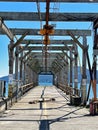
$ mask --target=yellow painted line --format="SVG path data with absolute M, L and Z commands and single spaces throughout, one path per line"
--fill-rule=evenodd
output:
M 45 119 L 47 119 L 47 115 L 48 113 L 47 112 L 47 108 L 46 110 L 47 106 L 47 104 L 48 103 L 44 102 L 43 107 L 44 108 L 43 115 L 45 115 Z

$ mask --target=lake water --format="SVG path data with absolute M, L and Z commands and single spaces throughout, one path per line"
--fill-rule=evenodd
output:
M 46 74 L 45 75 L 43 74 L 39 74 L 38 79 L 38 85 L 41 86 L 52 86 L 53 84 L 53 75 L 49 74 L 50 75 Z

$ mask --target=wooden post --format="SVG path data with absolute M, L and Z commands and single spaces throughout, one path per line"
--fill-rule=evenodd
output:
M 96 26 L 98 23 L 98 19 L 96 20 L 95 21 L 93 25 L 94 31 L 94 42 L 93 51 L 94 57 L 93 55 L 94 62 L 93 66 L 94 64 L 93 68 L 93 72 L 94 76 L 93 81 L 93 87 L 92 85 L 93 89 L 94 97 L 94 101 L 96 101 L 97 97 L 96 88 L 97 80 L 96 82 L 97 72 L 96 74 L 97 68 L 97 58 L 96 60 L 98 53 L 95 52 L 98 51 L 98 27 Z
M 87 104 L 86 103 L 86 101 L 87 93 L 86 95 L 87 91 L 86 93 L 87 89 L 86 86 L 87 88 L 87 82 L 86 69 L 86 61 L 87 49 L 86 51 L 87 45 L 87 41 L 86 36 L 83 36 L 83 44 L 85 49 L 83 49 L 82 60 L 82 78 L 81 91 L 81 96 L 83 105 Z
M 17 45 L 15 55 L 15 74 L 16 86 L 16 101 L 17 103 L 18 95 L 18 65 L 19 57 L 18 53 L 19 47 Z
M 68 69 L 67 64 L 64 68 L 64 76 L 63 76 L 65 88 L 66 87 L 68 86 Z
M 26 76 L 26 62 L 24 62 L 24 75 L 23 84 L 25 84 Z
M 12 49 L 12 47 L 14 43 L 13 39 L 8 46 L 9 58 L 9 82 L 8 95 L 11 99 L 12 101 L 13 93 L 13 70 L 14 66 L 13 68 L 14 64 L 14 49 Z
M 70 59 L 71 57 L 70 62 L 70 87 L 72 87 L 72 77 L 73 75 L 72 76 L 73 72 L 72 74 L 73 69 L 72 71 L 73 67 L 72 62 L 72 52 L 70 50 Z
M 18 51 L 19 47 L 17 45 L 15 55 L 15 79 L 18 80 L 18 64 L 19 58 Z
M 14 50 L 10 47 L 12 47 L 14 43 L 15 42 L 11 41 L 8 47 L 9 55 L 9 74 L 13 74 L 13 69 L 14 59 L 14 55 L 13 57 Z
M 97 85 L 96 76 L 97 78 L 96 71 L 96 66 L 97 68 L 96 61 L 96 56 L 94 56 L 94 66 L 93 71 L 94 73 L 93 86 L 94 99 L 95 102 L 97 98 L 96 91 L 96 83 Z
M 20 80 L 22 81 L 23 80 L 22 77 L 22 73 L 23 67 L 22 69 L 23 65 L 23 52 L 21 53 L 20 62 Z
M 74 54 L 75 58 L 74 73 L 74 86 L 75 90 L 74 94 L 78 95 L 77 91 L 76 90 L 78 87 L 78 61 L 77 57 L 78 59 L 78 54 L 77 45 L 75 45 L 75 52 L 77 53 Z

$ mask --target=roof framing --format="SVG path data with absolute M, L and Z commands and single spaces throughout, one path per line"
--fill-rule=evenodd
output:
M 51 45 L 55 45 L 56 44 L 60 45 L 63 44 L 61 45 L 67 44 L 68 45 L 72 45 L 74 41 L 72 40 L 51 40 L 50 43 L 51 41 Z M 42 44 L 43 43 L 42 40 L 38 40 L 34 39 L 30 40 L 32 39 L 27 39 L 29 40 L 24 40 L 23 39 L 22 44 L 29 44 L 27 43 L 32 44 Z
M 66 46 L 60 47 L 56 46 L 58 47 L 49 46 L 48 49 L 48 50 L 53 51 L 62 50 L 60 51 L 64 50 L 69 51 L 67 47 Z M 39 46 L 41 47 L 37 46 L 39 47 L 35 46 L 33 47 L 31 46 L 28 47 L 24 49 L 27 51 L 30 50 L 34 51 L 32 50 L 43 50 L 41 49 L 45 47 Z M 71 46 L 70 49 L 74 49 L 74 46 Z
M 71 12 L 69 13 L 63 12 L 65 13 L 49 13 L 49 21 L 68 22 L 66 21 L 83 22 L 91 22 L 95 21 L 98 17 L 98 13 L 75 13 Z M 51 61 L 47 61 L 48 65 L 47 66 L 48 68 L 51 67 L 53 62 L 56 63 L 56 66 L 60 66 L 61 60 L 60 58 L 57 58 L 57 51 L 63 54 L 64 51 L 68 51 L 72 49 L 75 51 L 75 49 L 73 45 L 70 43 L 74 42 L 70 40 L 53 40 L 50 42 L 55 42 L 51 44 L 58 44 L 58 43 L 62 44 L 66 44 L 67 43 L 72 45 L 70 46 L 52 46 L 48 46 L 48 52 L 49 50 L 51 54 L 52 52 L 52 55 L 48 55 L 47 58 L 52 60 Z M 21 21 L 25 22 L 34 21 L 32 22 L 40 21 L 38 12 L 0 12 L 0 16 L 3 20 L 8 21 L 17 21 L 21 22 Z M 29 46 L 25 46 L 25 48 L 23 44 L 23 46 L 24 50 L 27 55 L 24 55 L 24 60 L 27 56 L 36 52 L 38 55 L 39 56 L 35 55 L 37 57 L 33 57 L 31 61 L 30 59 L 28 63 L 33 63 L 33 66 L 31 65 L 29 65 L 33 67 L 33 68 L 33 70 L 36 65 L 39 66 L 39 63 L 41 64 L 42 66 L 42 60 L 44 45 L 43 47 L 39 45 L 40 46 L 35 46 L 33 45 Z M 68 32 L 66 31 L 71 31 L 74 35 L 79 36 L 91 36 L 91 31 L 89 30 L 72 30 L 56 29 L 54 35 L 52 36 L 69 36 Z M 26 29 L 18 28 L 11 28 L 9 29 L 12 33 L 13 31 L 13 35 L 22 35 L 26 32 L 28 32 L 28 35 L 41 35 L 38 33 L 40 29 L 30 29 L 24 28 Z M 50 0 L 50 2 L 67 2 L 88 3 L 93 3 L 98 2 L 98 0 L 62 0 L 57 0 L 59 1 L 54 0 Z M 3 1 L 10 2 L 36 2 L 36 0 L 0 0 L 0 2 L 5 2 Z M 28 42 L 32 42 L 29 44 L 41 44 L 42 41 L 40 40 L 24 40 L 23 42 L 24 44 L 28 44 Z M 46 13 L 42 12 L 44 13 L 41 13 L 42 21 L 46 21 Z M 46 0 L 39 0 L 39 2 L 46 2 Z M 42 51 L 41 55 L 39 55 L 40 53 L 41 52 L 37 53 L 37 51 Z M 4 33 L 0 31 L 0 34 L 4 34 Z M 43 57 L 44 63 L 45 61 L 45 57 Z M 38 71 L 37 68 L 39 67 L 37 67 L 36 70 L 37 71 Z M 38 64 L 38 60 L 39 62 Z M 71 49 L 68 49 L 69 48 Z M 44 53 L 45 55 L 45 52 Z M 62 68 L 62 65 L 61 66 Z
M 95 21 L 98 17 L 98 13 L 74 13 L 72 12 L 68 13 L 64 12 L 66 13 L 50 13 L 49 16 L 49 21 L 59 21 L 57 22 L 62 21 L 62 22 L 66 21 L 76 21 L 80 22 L 87 21 Z M 39 18 L 39 16 L 37 12 L 0 12 L 0 18 L 1 16 L 3 20 L 8 20 L 23 21 L 40 21 Z M 42 21 L 45 21 L 45 13 L 41 13 Z
M 64 35 L 69 36 L 68 31 L 71 31 L 74 35 L 79 36 L 77 35 L 81 36 L 85 36 L 83 35 L 87 36 L 91 36 L 91 30 L 79 30 L 71 29 L 73 30 L 67 29 L 56 29 L 54 32 L 53 36 L 66 36 Z M 27 29 L 19 28 L 21 29 L 17 28 L 9 28 L 10 31 L 15 35 L 21 35 L 25 33 L 26 32 L 28 32 L 28 35 L 40 35 L 41 37 L 41 34 L 39 34 L 40 29 Z M 0 32 L 0 34 L 4 34 L 4 32 Z

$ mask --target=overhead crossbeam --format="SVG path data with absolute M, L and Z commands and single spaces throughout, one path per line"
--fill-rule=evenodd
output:
M 89 30 L 83 29 L 85 30 L 78 29 L 80 30 L 72 29 L 56 29 L 53 36 L 66 36 L 64 35 L 69 36 L 68 31 L 71 31 L 74 35 L 79 36 L 83 36 L 83 35 L 87 36 L 91 36 L 91 30 Z M 21 29 L 15 28 L 10 28 L 11 32 L 13 32 L 14 35 L 21 35 L 25 33 L 26 32 L 28 32 L 28 35 L 40 35 L 39 32 L 40 29 L 27 29 L 19 28 Z M 2 32 L 0 32 L 0 34 L 5 34 Z
M 67 48 L 65 47 L 48 47 L 48 51 L 49 49 L 50 51 L 53 50 L 57 51 L 56 50 L 58 51 L 59 50 L 67 50 Z M 32 51 L 35 50 L 42 50 L 42 45 L 41 47 L 37 46 L 39 47 L 35 46 L 33 47 L 31 46 L 28 47 L 24 50 L 28 50 L 32 49 Z M 74 49 L 74 46 L 70 46 L 71 49 Z
M 67 13 L 65 12 L 63 13 L 49 13 L 49 21 L 62 21 L 62 22 L 66 21 L 64 22 L 69 21 L 76 21 L 80 22 L 89 21 L 93 21 L 98 18 L 98 13 L 75 13 L 71 12 Z M 5 20 L 9 20 L 13 21 L 11 20 L 18 21 L 39 21 L 39 16 L 37 12 L 0 12 L 0 16 Z M 45 15 L 45 13 L 41 13 L 42 22 L 43 21 L 45 21 L 46 20 Z
M 60 45 L 66 44 L 64 45 L 72 45 L 73 44 L 73 40 L 51 40 L 50 43 L 52 45 L 57 45 L 55 44 Z M 31 44 L 38 44 L 36 45 L 40 44 L 38 45 L 43 44 L 43 41 L 42 40 L 30 39 L 26 39 L 28 40 L 24 40 L 20 43 L 23 44 L 28 44 L 28 42 Z

